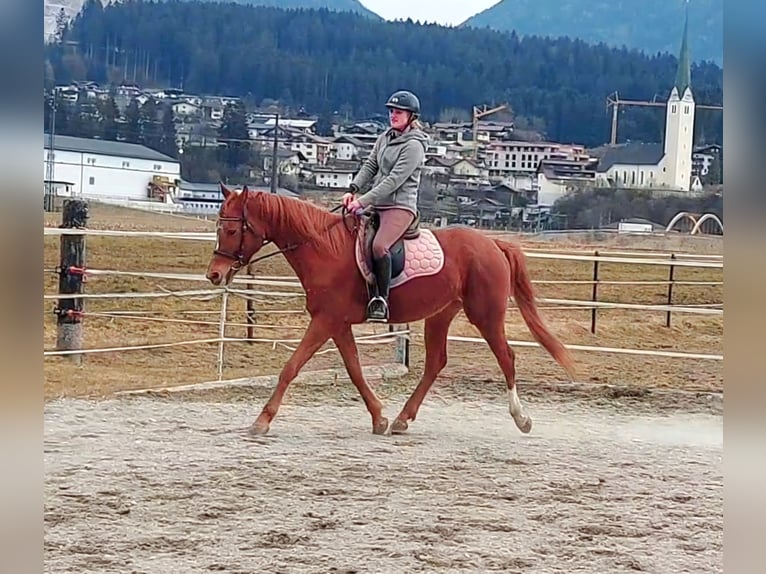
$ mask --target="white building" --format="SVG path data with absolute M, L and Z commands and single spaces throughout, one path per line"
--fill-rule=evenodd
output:
M 595 167 L 599 160 L 591 160 L 586 162 L 571 160 L 542 160 L 538 166 L 536 188 L 538 206 L 551 207 L 560 198 L 569 193 L 578 189 L 593 186 L 596 178 Z
M 218 214 L 224 199 L 221 188 L 219 183 L 204 183 L 181 181 L 178 194 L 174 202 L 180 206 L 180 212 L 191 215 L 214 216 Z M 298 195 L 284 188 L 277 187 L 277 195 L 294 198 L 298 198 Z M 250 191 L 270 193 L 270 188 L 258 186 L 247 186 Z M 237 185 L 236 190 L 242 190 Z
M 320 187 L 335 188 L 339 188 L 343 189 L 349 187 L 354 177 L 355 170 L 346 168 L 332 167 L 313 167 L 311 170 L 316 185 Z
M 158 179 L 174 182 L 180 180 L 180 163 L 173 158 L 141 145 L 112 141 L 55 135 L 51 151 L 49 134 L 44 134 L 43 180 L 48 181 L 49 160 L 53 159 L 53 181 L 61 183 L 59 190 L 63 189 L 65 195 L 106 200 L 147 200 L 151 199 L 149 183 Z
M 506 180 L 515 176 L 526 176 L 531 185 L 541 160 L 556 159 L 578 161 L 587 161 L 588 157 L 584 146 L 551 142 L 501 141 L 497 141 L 486 146 L 485 163 L 488 169 L 488 175 L 491 179 Z M 520 181 L 514 184 L 519 185 Z
M 720 160 L 722 148 L 719 144 L 711 144 L 702 146 L 694 150 L 692 154 L 692 173 L 700 177 L 708 176 L 712 165 L 716 160 Z
M 332 158 L 344 161 L 350 161 L 361 157 L 367 149 L 364 143 L 352 136 L 346 135 L 340 135 L 334 139 L 330 147 L 330 153 Z

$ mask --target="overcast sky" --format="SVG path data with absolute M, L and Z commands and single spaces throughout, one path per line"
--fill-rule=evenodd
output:
M 360 0 L 363 5 L 385 18 L 390 20 L 411 18 L 415 21 L 428 22 L 434 22 L 445 25 L 457 25 L 469 17 L 499 2 L 499 0 Z

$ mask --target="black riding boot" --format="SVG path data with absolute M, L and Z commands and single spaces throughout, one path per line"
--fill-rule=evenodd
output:
M 375 295 L 370 301 L 367 308 L 367 320 L 374 322 L 387 322 L 389 314 L 388 304 L 389 288 L 391 277 L 391 257 L 389 253 L 378 259 L 374 259 L 373 264 L 376 279 L 377 287 Z

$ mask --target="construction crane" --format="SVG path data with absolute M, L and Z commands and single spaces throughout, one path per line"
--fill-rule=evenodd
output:
M 612 106 L 612 113 L 611 136 L 610 141 L 611 145 L 616 145 L 618 111 L 619 106 L 640 106 L 663 107 L 667 106 L 666 102 L 657 101 L 655 96 L 652 101 L 626 100 L 620 99 L 617 92 L 615 92 L 607 97 L 607 110 Z M 723 110 L 723 106 L 719 105 L 701 104 L 695 104 L 695 109 Z
M 477 159 L 478 147 L 478 130 L 479 120 L 483 117 L 508 108 L 506 104 L 489 109 L 484 105 L 482 110 L 476 106 L 473 106 L 473 120 L 472 124 L 473 130 L 473 159 Z

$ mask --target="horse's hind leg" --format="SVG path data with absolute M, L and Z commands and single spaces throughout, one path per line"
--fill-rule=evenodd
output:
M 447 364 L 447 338 L 450 324 L 461 308 L 461 304 L 455 304 L 445 309 L 438 314 L 425 320 L 424 335 L 426 350 L 425 366 L 423 376 L 405 404 L 402 410 L 391 425 L 390 433 L 402 433 L 408 428 L 408 421 L 414 421 L 420 406 L 430 388 L 438 375 Z
M 509 411 L 516 425 L 522 433 L 530 433 L 532 426 L 532 420 L 525 412 L 518 395 L 515 379 L 515 353 L 507 342 L 504 324 L 506 308 L 506 302 L 494 304 L 490 301 L 485 300 L 475 305 L 466 304 L 466 317 L 474 324 L 488 343 L 497 360 L 506 380 L 509 405 Z

